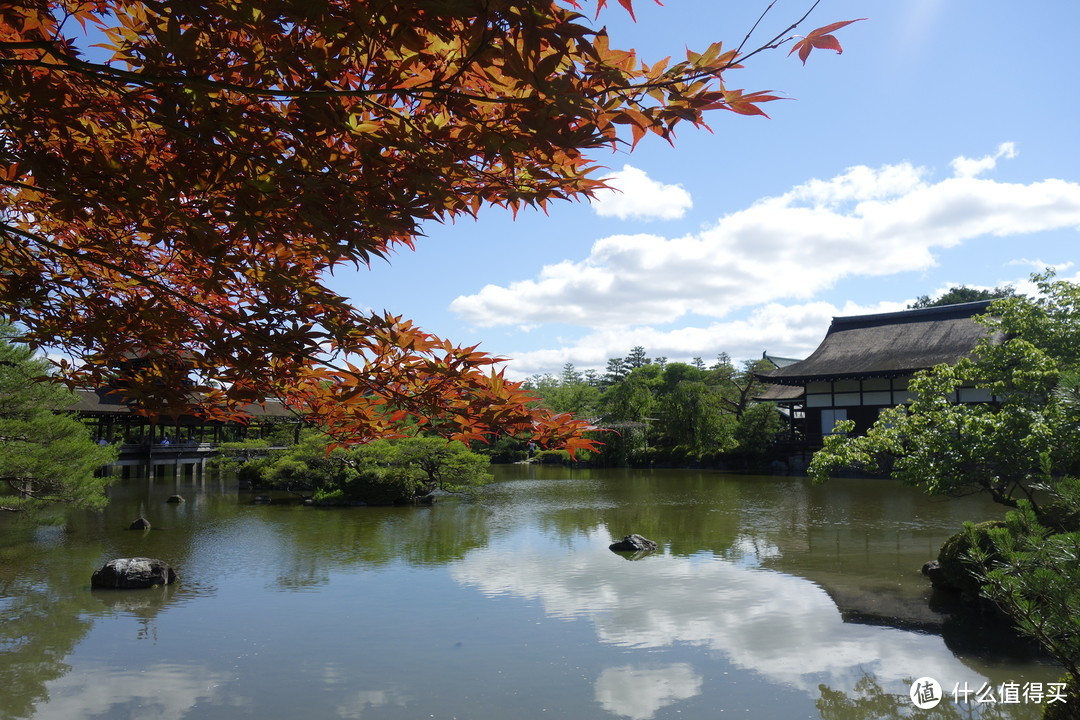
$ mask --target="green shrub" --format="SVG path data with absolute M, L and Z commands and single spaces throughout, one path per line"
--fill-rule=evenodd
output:
M 1073 532 L 1080 531 L 1080 511 L 1066 503 L 1062 501 L 1055 501 L 1039 507 L 1038 522 L 1048 528 L 1056 532 Z
M 320 505 L 380 505 L 409 504 L 431 493 L 408 473 L 395 468 L 380 468 L 371 467 L 360 470 L 345 469 L 328 478 L 317 488 L 312 497 L 313 502 Z
M 1004 526 L 988 530 L 993 546 L 992 552 L 974 543 L 970 550 L 970 557 L 982 579 L 981 593 L 1007 615 L 1020 632 L 1032 638 L 1069 673 L 1072 689 L 1080 688 L 1080 532 L 1056 533 L 1039 523 L 1035 512 L 1029 502 L 1020 501 L 1016 510 L 1009 511 Z M 1079 703 L 1065 703 L 1070 710 L 1053 709 L 1054 717 L 1076 718 Z
M 572 461 L 568 452 L 563 450 L 540 450 L 535 455 L 535 461 L 542 464 L 566 464 Z
M 420 437 L 378 441 L 352 448 L 337 447 L 331 450 L 328 438 L 310 435 L 293 447 L 276 455 L 251 458 L 238 469 L 241 478 L 257 484 L 281 489 L 311 491 L 313 501 L 320 504 L 395 504 L 413 502 L 428 496 L 436 489 L 455 492 L 490 481 L 488 458 L 468 451 L 464 445 L 439 438 Z
M 1080 685 L 1075 678 L 1067 674 L 1057 681 L 1067 683 L 1064 695 L 1065 702 L 1046 703 L 1043 707 L 1043 720 L 1077 720 L 1080 716 Z
M 263 487 L 268 481 L 267 474 L 269 467 L 273 461 L 270 457 L 262 457 L 252 459 L 243 463 L 236 469 L 237 477 L 241 484 L 245 484 L 253 488 Z

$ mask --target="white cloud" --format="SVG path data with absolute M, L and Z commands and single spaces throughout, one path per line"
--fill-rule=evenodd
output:
M 1061 273 L 1074 267 L 1076 263 L 1069 261 L 1058 263 L 1052 263 L 1046 262 L 1040 259 L 1019 258 L 1009 262 L 1008 265 L 1026 266 L 1031 268 L 1033 272 L 1041 273 L 1049 268 L 1057 273 Z
M 597 214 L 603 217 L 615 217 L 621 219 L 652 220 L 656 219 L 669 220 L 681 218 L 692 206 L 691 195 L 680 186 L 661 183 L 650 178 L 644 171 L 629 165 L 624 165 L 623 169 L 612 174 L 605 182 L 613 189 L 598 192 L 592 202 L 592 206 Z
M 536 277 L 501 285 L 488 285 L 475 294 L 457 297 L 450 308 L 478 326 L 562 323 L 594 328 L 644 326 L 674 322 L 688 315 L 722 318 L 736 310 L 786 300 L 807 300 L 844 278 L 884 276 L 934 267 L 938 251 L 986 236 L 1009 236 L 1066 228 L 1080 228 L 1080 183 L 1051 179 L 1025 184 L 998 182 L 973 176 L 1015 151 L 1005 143 L 990 160 L 959 159 L 953 163 L 960 175 L 931 183 L 928 171 L 905 163 L 878 168 L 854 167 L 829 180 L 813 180 L 720 218 L 715 225 L 695 234 L 673 238 L 652 234 L 614 235 L 595 241 L 587 258 L 545 265 Z
M 950 163 L 956 177 L 975 177 L 996 167 L 997 160 L 1003 157 L 1008 158 L 1015 158 L 1018 153 L 1013 142 L 1007 142 L 1000 144 L 995 154 L 981 157 L 983 158 L 972 159 L 961 156 L 956 158 Z
M 839 307 L 826 301 L 795 305 L 767 304 L 754 310 L 744 319 L 713 323 L 703 327 L 690 326 L 660 331 L 652 327 L 615 327 L 596 330 L 558 348 L 512 352 L 507 368 L 508 375 L 520 379 L 536 374 L 557 373 L 565 363 L 571 362 L 579 369 L 604 369 L 608 358 L 625 356 L 632 347 L 639 345 L 646 348 L 651 357 L 667 357 L 670 362 L 687 362 L 701 356 L 707 365 L 712 364 L 719 353 L 726 352 L 736 360 L 760 358 L 763 351 L 782 357 L 806 357 L 817 347 L 834 317 L 903 310 L 907 305 L 903 302 L 883 302 L 868 307 L 848 303 Z

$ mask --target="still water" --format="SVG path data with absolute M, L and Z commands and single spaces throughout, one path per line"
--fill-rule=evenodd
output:
M 103 514 L 73 514 L 63 528 L 36 530 L 0 524 L 0 718 L 205 719 L 387 719 L 458 718 L 462 720 L 729 718 L 856 720 L 909 717 L 911 679 L 936 678 L 950 697 L 923 717 L 1038 718 L 1035 704 L 957 702 L 950 696 L 955 687 L 1050 682 L 1061 673 L 1050 664 L 999 647 L 991 634 L 959 625 L 928 609 L 929 587 L 918 568 L 963 521 L 1001 517 L 1002 509 L 978 498 L 938 501 L 886 480 L 837 480 L 818 488 L 801 478 L 744 476 L 700 471 L 605 471 L 506 465 L 496 468 L 497 481 L 472 498 L 445 498 L 432 507 L 320 509 L 291 505 L 258 505 L 225 480 L 124 480 Z M 179 584 L 142 591 L 91 591 L 89 575 L 110 558 L 160 557 L 178 570 Z M 609 542 L 633 531 L 660 542 L 660 551 L 633 561 L 607 550 Z M 154 525 L 148 532 L 124 529 L 139 514 Z M 181 506 L 164 503 L 176 491 L 188 499 Z

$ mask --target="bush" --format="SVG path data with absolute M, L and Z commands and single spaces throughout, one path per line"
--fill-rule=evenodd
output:
M 322 484 L 314 491 L 312 498 L 313 502 L 319 505 L 387 505 L 412 503 L 430 494 L 430 490 L 426 490 L 407 473 L 403 473 L 395 468 L 381 468 L 370 467 L 360 470 L 344 469 Z
M 1065 695 L 1065 702 L 1048 703 L 1043 706 L 1043 720 L 1076 720 L 1080 715 L 1080 683 L 1072 676 L 1067 674 L 1057 681 L 1066 683 Z
M 992 552 L 975 543 L 969 550 L 970 558 L 981 575 L 983 596 L 993 601 L 1010 619 L 1019 631 L 1039 642 L 1045 651 L 1063 666 L 1071 678 L 1069 686 L 1074 697 L 1080 685 L 1080 532 L 1056 533 L 1040 524 L 1030 503 L 1021 500 L 1016 510 L 1009 512 L 1003 526 L 988 530 L 993 546 Z M 1066 703 L 1068 710 L 1053 708 L 1047 718 L 1077 717 L 1076 708 L 1079 703 Z M 1065 479 L 1061 481 L 1071 493 L 1079 483 L 1073 479 Z M 1075 496 L 1070 499 L 1058 496 L 1076 508 Z
M 474 443 L 472 451 L 478 454 L 489 456 L 491 463 L 514 463 L 523 461 L 528 459 L 529 453 L 525 443 L 514 438 L 508 437 L 500 437 L 490 444 L 486 444 L 479 442 Z
M 1061 501 L 1055 501 L 1039 507 L 1038 518 L 1039 523 L 1056 532 L 1073 532 L 1080 531 L 1080 511 L 1066 503 Z
M 268 480 L 267 475 L 269 467 L 273 461 L 270 457 L 262 457 L 249 460 L 241 464 L 236 470 L 237 477 L 241 485 L 253 488 L 257 488 L 267 484 Z
M 320 504 L 396 504 L 414 502 L 428 496 L 436 489 L 455 492 L 487 482 L 490 478 L 487 472 L 488 458 L 468 451 L 464 445 L 439 438 L 406 438 L 398 440 L 382 440 L 348 449 L 339 447 L 330 450 L 328 438 L 313 435 L 303 439 L 299 444 L 278 455 L 251 458 L 237 469 L 242 480 L 279 489 L 312 491 L 312 500 Z
M 571 462 L 571 458 L 568 452 L 563 450 L 540 450 L 535 455 L 535 461 L 541 464 L 567 464 Z

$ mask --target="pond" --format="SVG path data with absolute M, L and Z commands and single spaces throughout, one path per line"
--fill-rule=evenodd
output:
M 1056 680 L 1061 670 L 1001 640 L 1000 634 L 954 622 L 928 608 L 929 586 L 918 569 L 964 521 L 1001 517 L 1004 510 L 978 497 L 944 502 L 886 480 L 842 479 L 814 488 L 805 478 L 744 476 L 704 471 L 577 470 L 530 466 L 500 466 L 494 483 L 472 498 L 444 498 L 432 507 L 320 509 L 287 504 L 256 504 L 227 479 L 123 480 L 103 514 L 73 513 L 62 527 L 37 530 L 0 523 L 0 718 L 62 719 L 359 718 L 458 718 L 462 720 L 801 718 L 848 720 L 910 716 L 912 680 L 933 676 L 947 696 L 930 717 L 1038 718 L 1039 706 L 1028 702 L 976 702 L 981 687 L 1033 690 Z M 179 584 L 142 591 L 91 591 L 89 578 L 108 558 L 157 556 L 177 568 Z M 636 559 L 610 552 L 607 544 L 633 531 L 659 542 L 659 551 Z M 154 525 L 148 532 L 124 529 L 141 514 Z M 188 500 L 179 506 L 164 503 L 176 491 Z

